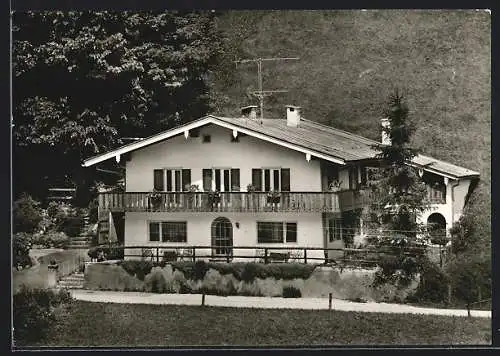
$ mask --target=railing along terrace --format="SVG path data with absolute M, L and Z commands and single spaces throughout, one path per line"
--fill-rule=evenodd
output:
M 237 261 L 244 262 L 273 263 L 280 262 L 289 263 L 293 262 L 304 263 L 328 264 L 341 266 L 376 267 L 383 256 L 417 256 L 425 253 L 425 248 L 421 247 L 390 249 L 366 249 L 344 248 L 300 247 L 257 246 L 195 246 L 179 245 L 163 246 L 155 245 L 115 246 L 102 245 L 98 247 L 113 254 L 109 259 L 123 259 L 140 259 L 158 263 L 165 262 L 189 261 L 194 262 L 201 260 L 212 262 L 224 262 L 228 263 Z
M 145 192 L 99 193 L 99 210 L 104 211 L 108 210 L 115 211 L 137 211 L 182 212 L 206 212 L 210 211 L 225 212 L 266 212 L 270 211 L 283 212 L 337 212 L 361 207 L 368 202 L 368 192 L 347 190 L 338 192 L 218 192 L 214 193 L 208 192 Z

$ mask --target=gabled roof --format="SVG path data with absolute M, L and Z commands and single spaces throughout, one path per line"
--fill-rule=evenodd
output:
M 190 130 L 209 124 L 213 124 L 233 130 L 307 154 L 343 165 L 354 161 L 374 159 L 378 151 L 374 148 L 382 143 L 373 140 L 309 120 L 301 119 L 298 127 L 289 127 L 285 119 L 257 119 L 220 117 L 209 115 L 200 119 L 120 147 L 116 149 L 90 158 L 84 161 L 83 166 L 88 167 L 98 163 L 135 150 L 140 149 L 183 133 Z M 412 165 L 451 178 L 456 178 L 474 176 L 480 176 L 477 172 L 426 156 L 420 155 L 413 160 Z

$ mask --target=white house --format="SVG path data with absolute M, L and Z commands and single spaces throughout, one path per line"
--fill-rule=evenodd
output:
M 364 190 L 367 182 L 367 167 L 374 163 L 377 152 L 372 146 L 378 142 L 302 118 L 300 107 L 286 106 L 286 119 L 261 119 L 256 117 L 256 106 L 242 108 L 242 117 L 220 117 L 209 115 L 189 123 L 85 160 L 82 166 L 89 167 L 110 159 L 125 163 L 125 192 L 101 193 L 99 199 L 99 214 L 103 217 L 112 216 L 119 240 L 123 240 L 126 246 L 160 246 L 168 250 L 168 246 L 207 246 L 205 250 L 197 248 L 196 254 L 237 260 L 239 256 L 255 256 L 255 249 L 237 249 L 242 246 L 267 247 L 315 247 L 319 250 L 306 252 L 309 258 L 325 259 L 323 248 L 343 247 L 346 234 L 363 235 L 363 226 L 356 212 L 368 203 L 368 197 Z M 477 172 L 426 156 L 418 156 L 412 162 L 428 185 L 433 207 L 421 217 L 423 222 L 435 224 L 446 230 L 459 218 L 469 195 L 479 177 Z M 101 229 L 105 239 L 106 229 L 103 223 Z

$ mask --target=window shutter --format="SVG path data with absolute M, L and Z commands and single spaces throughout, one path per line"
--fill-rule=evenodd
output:
M 273 190 L 279 191 L 280 189 L 280 171 L 278 170 L 273 170 Z
M 161 169 L 155 169 L 154 172 L 154 189 L 159 191 L 163 191 L 164 189 L 164 171 Z
M 181 191 L 181 174 L 180 170 L 175 170 L 175 191 L 177 192 Z
M 184 191 L 188 191 L 190 187 L 191 183 L 191 170 L 189 169 L 183 169 L 182 172 L 182 186 L 183 184 L 182 190 Z
M 290 191 L 290 169 L 288 168 L 284 168 L 282 169 L 281 170 L 281 190 L 284 191 Z
M 230 180 L 229 182 L 230 176 L 230 170 L 226 169 L 228 170 L 223 170 L 223 184 L 224 190 L 225 192 L 230 191 Z
M 264 179 L 265 191 L 267 192 L 271 190 L 270 183 L 270 171 L 269 169 L 265 169 L 264 172 Z
M 231 169 L 231 190 L 234 191 L 240 191 L 240 169 Z
M 262 176 L 261 169 L 252 169 L 252 184 L 255 188 L 256 191 L 262 191 Z
M 166 189 L 169 193 L 170 192 L 172 191 L 172 172 L 171 170 L 167 170 L 166 172 L 167 176 Z
M 297 224 L 295 223 L 286 223 L 286 242 L 297 242 Z
M 216 169 L 214 170 L 215 178 L 215 189 L 216 191 L 220 191 L 221 189 L 221 180 L 220 169 Z
M 202 170 L 203 182 L 203 190 L 206 192 L 212 189 L 212 170 L 210 169 L 204 169 Z

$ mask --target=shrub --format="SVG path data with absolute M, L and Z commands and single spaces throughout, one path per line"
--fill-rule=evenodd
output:
M 207 262 L 200 260 L 202 261 L 196 261 L 194 265 L 193 274 L 193 276 L 194 280 L 202 280 L 204 277 L 209 268 L 206 263 Z
M 152 261 L 142 260 L 129 260 L 127 261 L 123 261 L 120 265 L 126 272 L 132 276 L 136 276 L 139 280 L 144 281 L 145 276 L 151 273 L 153 265 Z
M 24 233 L 16 233 L 13 238 L 13 256 L 12 263 L 13 261 L 13 266 L 19 269 L 20 265 L 23 268 L 27 266 L 29 267 L 32 265 L 31 260 L 29 253 L 31 245 L 31 235 Z
M 241 275 L 241 279 L 245 282 L 250 282 L 254 280 L 259 276 L 259 265 L 258 265 L 254 263 L 247 263 L 243 268 Z
M 298 289 L 292 286 L 288 286 L 283 288 L 283 297 L 286 298 L 299 298 L 301 297 L 301 293 L 300 289 Z
M 92 259 L 97 259 L 100 251 L 101 251 L 101 248 L 96 246 L 91 248 L 90 248 L 87 254 Z
M 15 233 L 19 232 L 23 232 L 32 233 L 36 231 L 39 225 L 43 218 L 42 214 L 42 210 L 40 208 L 40 203 L 34 200 L 31 196 L 27 194 L 23 194 L 20 199 L 16 200 L 13 205 L 13 230 Z
M 265 276 L 259 278 L 273 277 L 276 279 L 290 280 L 298 278 L 305 279 L 309 278 L 315 268 L 314 265 L 295 263 L 282 263 L 276 264 L 265 265 L 264 272 L 265 270 Z
M 69 238 L 64 232 L 50 231 L 45 234 L 41 235 L 37 241 L 35 242 L 39 245 L 41 245 L 47 248 L 66 248 L 69 242 Z
M 35 289 L 30 289 L 23 286 L 19 292 L 13 295 L 13 308 L 14 338 L 16 343 L 23 344 L 42 340 L 46 335 L 51 323 L 55 321 L 53 310 L 60 305 L 69 303 L 72 299 L 69 292 L 63 290 L 56 292 L 51 290 Z
M 147 292 L 158 293 L 165 293 L 170 291 L 166 280 L 162 273 L 158 271 L 155 271 L 147 276 L 144 281 L 145 281 L 144 287 Z
M 436 264 L 428 260 L 424 260 L 421 267 L 420 282 L 416 291 L 408 300 L 410 302 L 426 301 L 431 302 L 438 303 L 446 301 L 447 297 L 447 287 L 449 280 L 445 272 Z
M 82 229 L 84 225 L 84 221 L 81 217 L 69 216 L 61 222 L 60 229 L 60 231 L 63 231 L 66 235 L 75 237 L 79 235 L 81 230 Z

